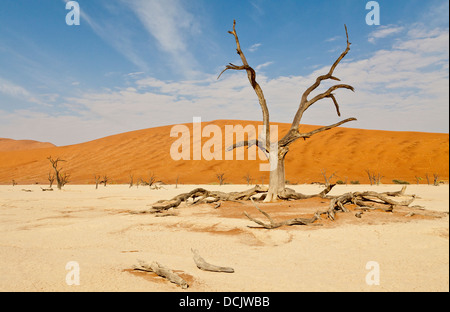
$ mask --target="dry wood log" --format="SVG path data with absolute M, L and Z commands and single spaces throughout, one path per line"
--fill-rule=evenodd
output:
M 194 255 L 194 261 L 199 269 L 206 271 L 216 272 L 233 273 L 234 273 L 234 269 L 230 267 L 224 267 L 210 264 L 205 261 L 199 254 L 197 250 L 191 249 Z
M 207 203 L 214 203 L 220 201 L 233 201 L 235 202 L 248 200 L 258 194 L 262 194 L 258 200 L 264 199 L 268 191 L 268 187 L 256 185 L 256 186 L 248 190 L 240 192 L 232 192 L 228 193 L 217 191 L 211 191 L 201 188 L 195 189 L 188 193 L 179 194 L 170 200 L 162 200 L 152 204 L 152 208 L 148 213 L 157 213 L 172 208 L 176 208 L 183 202 L 188 202 L 188 200 L 192 200 L 192 205 Z M 286 189 L 281 199 L 288 199 L 292 200 L 305 199 L 316 197 L 327 198 L 327 195 L 335 185 L 328 185 L 323 191 L 317 194 L 309 195 L 298 193 L 291 189 L 287 188 Z
M 316 213 L 312 218 L 296 218 L 283 221 L 279 222 L 275 222 L 268 213 L 259 208 L 254 202 L 252 199 L 253 205 L 268 219 L 270 223 L 265 223 L 257 219 L 252 218 L 247 212 L 244 212 L 245 216 L 252 221 L 263 227 L 267 229 L 273 229 L 281 227 L 285 225 L 289 226 L 298 225 L 306 225 L 314 223 L 316 220 L 320 219 L 320 213 Z
M 182 289 L 185 289 L 189 287 L 188 283 L 185 280 L 168 268 L 162 265 L 157 262 L 152 262 L 150 265 L 145 262 L 141 260 L 138 260 L 139 264 L 139 266 L 134 266 L 133 269 L 136 270 L 144 271 L 148 272 L 152 272 L 164 278 L 165 278 L 171 282 L 181 286 Z
M 323 191 L 317 194 L 310 195 L 306 195 L 299 193 L 295 192 L 294 190 L 289 188 L 285 188 L 285 191 L 281 194 L 277 195 L 282 199 L 297 200 L 313 198 L 315 197 L 326 198 L 327 194 L 337 185 L 335 184 L 330 184 L 326 186 L 326 187 Z
M 392 212 L 397 207 L 407 207 L 415 200 L 416 196 L 414 195 L 405 195 L 406 187 L 405 185 L 399 192 L 391 192 L 379 193 L 371 191 L 347 193 L 333 198 L 330 203 L 329 210 L 321 214 L 327 214 L 329 219 L 335 220 L 335 213 L 340 211 L 343 212 L 348 212 L 348 209 L 344 206 L 347 204 L 354 204 L 358 207 L 354 209 L 366 210 L 379 209 L 383 210 L 387 212 Z M 401 201 L 397 201 L 389 197 L 396 197 L 398 196 L 409 197 L 409 198 Z
M 193 204 L 208 203 L 213 203 L 219 201 L 230 201 L 247 200 L 252 196 L 261 193 L 267 192 L 269 188 L 257 185 L 253 188 L 242 192 L 234 192 L 228 193 L 217 191 L 209 191 L 205 189 L 201 188 L 195 189 L 188 193 L 184 193 L 179 195 L 168 201 L 164 200 L 159 201 L 152 205 L 152 212 L 160 212 L 171 208 L 175 208 L 179 206 L 182 202 L 186 202 L 191 199 L 193 200 Z
M 331 198 L 328 211 L 316 212 L 312 218 L 296 218 L 287 220 L 280 222 L 275 222 L 270 215 L 261 209 L 254 203 L 253 199 L 251 199 L 256 208 L 269 220 L 269 224 L 252 217 L 246 212 L 244 213 L 248 219 L 261 226 L 267 229 L 274 229 L 285 225 L 289 226 L 296 225 L 306 225 L 311 224 L 318 220 L 322 214 L 326 214 L 328 218 L 334 221 L 336 217 L 336 212 L 349 212 L 350 210 L 344 206 L 348 204 L 353 204 L 357 206 L 355 209 L 364 211 L 376 209 L 380 209 L 387 212 L 391 212 L 397 207 L 407 207 L 415 200 L 415 195 L 409 195 L 410 198 L 402 201 L 397 201 L 389 197 L 402 196 L 406 196 L 405 193 L 406 187 L 403 187 L 401 191 L 395 192 L 375 193 L 377 192 L 358 192 L 348 193 Z M 330 198 L 326 195 L 334 185 L 330 185 L 328 189 L 324 190 L 321 194 L 308 196 L 307 198 L 318 196 L 325 198 Z M 360 212 L 355 214 L 356 217 L 360 218 L 362 214 Z

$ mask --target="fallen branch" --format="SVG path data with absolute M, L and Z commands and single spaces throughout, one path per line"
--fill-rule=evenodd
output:
M 265 223 L 257 219 L 252 218 L 247 212 L 244 212 L 245 216 L 252 221 L 263 227 L 267 229 L 273 229 L 281 227 L 285 225 L 289 226 L 298 225 L 306 225 L 314 223 L 314 222 L 320 218 L 320 213 L 316 213 L 312 218 L 296 218 L 287 220 L 280 222 L 276 222 L 272 219 L 270 215 L 261 209 L 255 204 L 253 200 L 252 201 L 253 203 L 256 208 L 268 219 L 270 223 Z
M 138 260 L 139 264 L 139 266 L 134 266 L 133 269 L 136 270 L 144 271 L 148 272 L 152 272 L 164 278 L 165 278 L 171 282 L 181 286 L 182 289 L 185 289 L 189 287 L 188 283 L 178 275 L 168 268 L 162 265 L 157 262 L 153 262 L 149 265 L 143 261 L 142 260 Z
M 248 200 L 252 196 L 261 193 L 267 192 L 268 188 L 257 185 L 253 188 L 246 191 L 240 192 L 234 192 L 228 193 L 217 191 L 209 191 L 202 188 L 198 188 L 188 193 L 184 193 L 176 196 L 170 200 L 163 200 L 159 201 L 152 205 L 152 209 L 151 213 L 161 212 L 162 211 L 177 207 L 183 202 L 188 202 L 188 200 L 192 200 L 193 204 L 210 203 L 221 201 L 229 201 Z
M 152 210 L 148 213 L 157 213 L 172 208 L 176 208 L 183 202 L 187 202 L 191 199 L 193 205 L 205 203 L 215 203 L 219 201 L 245 201 L 250 199 L 257 194 L 262 194 L 259 200 L 264 199 L 268 191 L 268 187 L 256 185 L 255 187 L 245 191 L 228 193 L 217 191 L 211 191 L 201 188 L 195 189 L 188 193 L 184 193 L 176 196 L 170 200 L 162 200 L 152 204 Z M 291 189 L 287 188 L 285 190 L 280 199 L 293 200 L 306 199 L 316 197 L 327 198 L 327 195 L 335 185 L 328 185 L 323 191 L 317 194 L 309 195 L 298 193 Z
M 269 224 L 252 217 L 246 212 L 243 212 L 247 218 L 253 222 L 267 229 L 274 229 L 285 225 L 289 226 L 298 225 L 308 225 L 313 223 L 320 218 L 321 214 L 326 214 L 329 219 L 334 221 L 338 212 L 351 212 L 346 206 L 348 204 L 352 204 L 357 206 L 354 210 L 361 210 L 365 211 L 369 210 L 380 209 L 387 212 L 391 212 L 396 208 L 407 207 L 415 200 L 416 196 L 414 195 L 405 195 L 406 187 L 403 187 L 401 191 L 395 192 L 375 193 L 377 192 L 359 192 L 347 193 L 339 196 L 331 197 L 326 195 L 334 185 L 330 185 L 321 193 L 317 195 L 308 195 L 300 199 L 310 198 L 315 196 L 319 196 L 323 198 L 331 198 L 329 209 L 326 211 L 317 211 L 312 218 L 295 218 L 279 222 L 275 222 L 269 214 L 261 209 L 254 203 L 253 199 L 251 199 L 256 208 L 269 220 Z M 397 196 L 409 197 L 410 198 L 398 202 L 390 197 L 399 197 Z M 362 213 L 355 213 L 356 217 L 361 218 Z
M 397 207 L 407 207 L 415 200 L 416 196 L 414 195 L 405 195 L 406 187 L 405 185 L 399 192 L 391 192 L 379 193 L 370 191 L 366 192 L 358 192 L 348 193 L 332 198 L 328 211 L 320 213 L 323 214 L 327 214 L 328 218 L 334 221 L 336 212 L 349 212 L 349 210 L 344 206 L 348 204 L 353 204 L 357 206 L 355 209 L 364 210 L 369 210 L 380 209 L 387 212 L 392 212 Z M 402 201 L 396 201 L 390 197 L 399 197 L 397 196 L 410 197 Z
M 199 254 L 197 250 L 191 249 L 194 255 L 194 261 L 199 269 L 206 271 L 216 272 L 233 273 L 234 273 L 234 269 L 229 267 L 223 267 L 207 263 Z

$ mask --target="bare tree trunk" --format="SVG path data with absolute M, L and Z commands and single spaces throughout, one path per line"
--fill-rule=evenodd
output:
M 68 177 L 69 177 L 66 172 L 64 176 L 61 173 L 62 168 L 58 168 L 58 163 L 60 162 L 64 162 L 65 160 L 59 158 L 55 159 L 53 159 L 50 155 L 47 159 L 50 161 L 55 172 L 55 176 L 57 183 L 57 187 L 60 191 L 64 185 L 68 182 Z
M 277 153 L 271 153 L 270 157 L 271 167 L 270 175 L 269 184 L 269 188 L 268 193 L 264 201 L 265 202 L 272 202 L 277 201 L 278 198 L 282 196 L 285 190 L 285 157 L 287 152 L 280 151 Z

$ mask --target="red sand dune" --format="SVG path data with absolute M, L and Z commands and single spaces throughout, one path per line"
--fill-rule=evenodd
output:
M 46 184 L 51 167 L 48 156 L 59 157 L 67 161 L 61 163 L 63 170 L 71 174 L 71 184 L 81 184 L 94 183 L 94 175 L 107 175 L 112 183 L 128 183 L 131 173 L 136 181 L 140 178 L 146 179 L 152 171 L 160 181 L 169 184 L 175 183 L 177 176 L 180 184 L 200 184 L 217 183 L 216 173 L 224 173 L 225 183 L 246 184 L 244 176 L 248 174 L 253 178 L 253 183 L 268 182 L 268 172 L 259 171 L 260 160 L 206 161 L 183 160 L 175 162 L 170 155 L 170 146 L 178 139 L 170 137 L 171 125 L 120 134 L 80 144 L 60 147 L 48 146 L 48 143 L 21 145 L 47 148 L 19 150 L 11 143 L 5 144 L 0 141 L 0 184 L 10 184 L 13 179 L 20 184 L 33 183 Z M 415 183 L 415 175 L 422 178 L 421 183 L 426 183 L 425 177 L 427 173 L 431 178 L 438 173 L 440 180 L 448 181 L 449 173 L 449 134 L 410 132 L 400 132 L 365 130 L 340 127 L 318 134 L 307 140 L 299 140 L 290 146 L 290 151 L 286 158 L 286 179 L 293 183 L 324 182 L 321 171 L 325 170 L 328 175 L 337 172 L 332 181 L 358 181 L 362 184 L 370 183 L 365 170 L 384 176 L 380 182 L 388 184 L 397 179 Z M 224 125 L 257 125 L 262 123 L 250 121 L 220 120 L 202 123 L 202 127 L 212 124 L 220 126 L 224 135 Z M 290 124 L 278 124 L 279 139 L 285 134 Z M 317 127 L 302 125 L 300 131 L 307 132 Z M 192 124 L 185 124 L 190 129 L 192 138 Z M 202 138 L 203 145 L 210 138 Z M 10 145 L 10 151 L 3 151 Z
M 43 148 L 55 147 L 55 145 L 51 143 L 46 143 L 30 140 L 15 140 L 3 138 L 0 138 L 0 152 L 5 151 L 10 151 L 27 150 Z

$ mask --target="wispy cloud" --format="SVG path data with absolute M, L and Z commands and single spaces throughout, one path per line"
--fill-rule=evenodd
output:
M 379 26 L 379 28 L 375 31 L 371 32 L 369 35 L 368 41 L 371 43 L 375 43 L 377 39 L 385 38 L 389 36 L 391 36 L 400 32 L 404 30 L 404 27 L 400 26 L 390 25 L 386 25 L 388 26 Z
M 134 0 L 132 1 L 123 1 L 123 3 L 128 5 L 136 15 L 147 31 L 158 42 L 158 47 L 170 57 L 173 62 L 173 66 L 176 70 L 180 70 L 185 76 L 190 76 L 195 72 L 195 68 L 198 64 L 189 50 L 189 40 L 192 36 L 201 34 L 200 24 L 196 22 L 193 14 L 184 8 L 184 2 L 177 0 L 167 0 L 163 1 L 155 0 Z
M 250 47 L 248 49 L 249 52 L 254 52 L 258 50 L 258 48 L 263 44 L 259 43 L 255 43 L 257 44 L 254 44 Z
M 325 42 L 333 42 L 337 40 L 343 38 L 340 36 L 334 36 L 336 37 L 332 37 L 325 40 Z
M 266 62 L 257 66 L 256 66 L 255 70 L 258 71 L 273 64 L 273 62 L 271 61 L 267 61 L 269 62 Z
M 0 77 L 0 93 L 6 94 L 6 95 L 18 98 L 28 98 L 30 97 L 30 93 L 24 87 L 20 86 Z
M 133 37 L 132 32 L 122 25 L 118 25 L 119 18 L 107 19 L 103 19 L 100 21 L 98 16 L 96 19 L 92 18 L 85 8 L 80 10 L 82 22 L 86 22 L 96 34 L 121 54 L 130 62 L 142 70 L 147 71 L 149 70 L 149 66 L 145 60 L 136 53 L 136 50 L 132 40 Z

